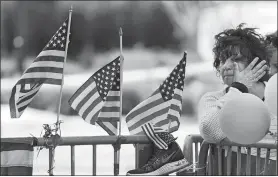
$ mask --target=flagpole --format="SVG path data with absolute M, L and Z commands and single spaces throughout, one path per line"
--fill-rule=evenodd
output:
M 123 64 L 124 62 L 122 50 L 122 40 L 123 32 L 121 26 L 119 30 L 120 44 L 120 113 L 119 128 L 119 135 L 118 133 L 119 137 L 121 135 L 121 131 L 122 115 L 122 95 L 123 97 L 122 93 L 123 87 L 122 88 L 123 84 L 122 85 L 123 81 Z
M 71 20 L 73 8 L 71 4 L 71 6 L 69 12 L 69 18 L 68 27 L 67 32 L 68 30 L 66 42 L 65 53 L 64 61 L 63 66 L 62 82 L 61 84 L 60 91 L 59 101 L 57 113 L 57 125 L 55 126 L 58 126 L 59 119 L 60 113 L 61 104 L 62 96 L 62 91 L 64 83 L 64 75 L 65 65 L 67 57 L 68 46 L 69 42 L 70 28 L 71 24 Z M 58 128 L 59 130 L 59 126 L 56 130 L 56 135 L 57 133 Z
M 62 96 L 62 92 L 64 81 L 64 75 L 65 65 L 67 57 L 68 46 L 69 42 L 70 28 L 71 24 L 71 20 L 73 8 L 71 4 L 71 6 L 69 12 L 69 17 L 67 33 L 66 43 L 65 50 L 65 54 L 63 66 L 62 83 L 61 83 L 59 99 L 57 114 L 57 118 L 55 131 L 55 135 L 57 135 L 57 133 L 60 128 L 59 118 L 60 114 L 61 102 Z M 53 176 L 54 158 L 55 151 L 55 147 L 50 147 L 49 152 L 49 158 L 50 156 L 49 163 L 49 175 L 52 176 Z
M 122 88 L 123 78 L 123 60 L 124 62 L 122 51 L 122 34 L 123 36 L 122 28 L 119 29 L 120 45 L 120 106 L 119 119 L 119 123 L 118 128 L 119 126 L 118 133 L 118 138 L 120 138 L 121 133 L 122 115 L 122 94 L 123 86 Z M 120 150 L 121 144 L 116 144 L 118 145 L 114 146 L 114 149 L 116 152 L 114 159 L 114 174 L 115 176 L 119 175 L 119 171 L 120 155 Z

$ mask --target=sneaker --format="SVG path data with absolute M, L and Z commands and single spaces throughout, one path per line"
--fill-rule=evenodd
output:
M 183 154 L 178 144 L 174 141 L 169 145 L 167 150 L 162 149 L 158 149 L 156 146 L 154 147 L 153 154 L 145 165 L 140 168 L 128 171 L 126 175 L 152 175 L 150 176 L 157 175 L 167 175 L 174 172 L 184 168 L 189 165 L 188 161 L 185 159 Z

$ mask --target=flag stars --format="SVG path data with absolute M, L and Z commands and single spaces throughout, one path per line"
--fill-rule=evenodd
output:
M 98 85 L 97 88 L 102 99 L 104 99 L 111 90 L 115 91 L 119 91 L 120 87 L 120 81 L 118 71 L 119 70 L 118 61 L 116 60 L 105 66 L 95 74 L 93 75 L 96 77 L 95 82 L 99 83 L 99 87 Z M 102 90 L 102 92 L 99 91 Z
M 66 27 L 63 26 L 67 26 L 67 21 L 63 23 L 55 33 L 52 37 L 51 39 L 48 43 L 43 50 L 45 51 L 46 50 L 56 50 L 65 51 L 65 48 L 66 42 L 70 42 L 68 41 L 66 41 L 66 37 L 67 31 Z
M 172 98 L 174 95 L 175 94 L 174 91 L 177 87 L 179 89 L 183 89 L 183 88 L 185 73 L 185 59 L 182 59 L 179 63 L 173 70 L 164 82 L 160 85 L 159 89 L 162 96 L 164 100 L 167 100 L 165 101 L 172 99 Z

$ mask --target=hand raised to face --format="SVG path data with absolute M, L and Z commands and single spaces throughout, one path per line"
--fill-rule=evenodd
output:
M 238 64 L 236 63 L 234 63 L 234 82 L 238 82 L 244 84 L 247 88 L 251 88 L 254 83 L 255 83 L 265 75 L 269 68 L 268 67 L 265 60 L 261 61 L 260 63 L 256 65 L 257 62 L 259 58 L 257 56 L 246 68 L 241 71 L 239 71 Z

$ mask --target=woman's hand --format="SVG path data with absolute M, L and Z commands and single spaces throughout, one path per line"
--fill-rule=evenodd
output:
M 257 56 L 244 70 L 240 71 L 239 72 L 238 64 L 236 63 L 234 63 L 234 82 L 238 82 L 244 84 L 249 90 L 253 85 L 255 83 L 265 75 L 267 70 L 268 70 L 268 66 L 266 64 L 265 66 L 266 62 L 265 60 L 261 61 L 256 67 L 255 65 L 259 58 Z

